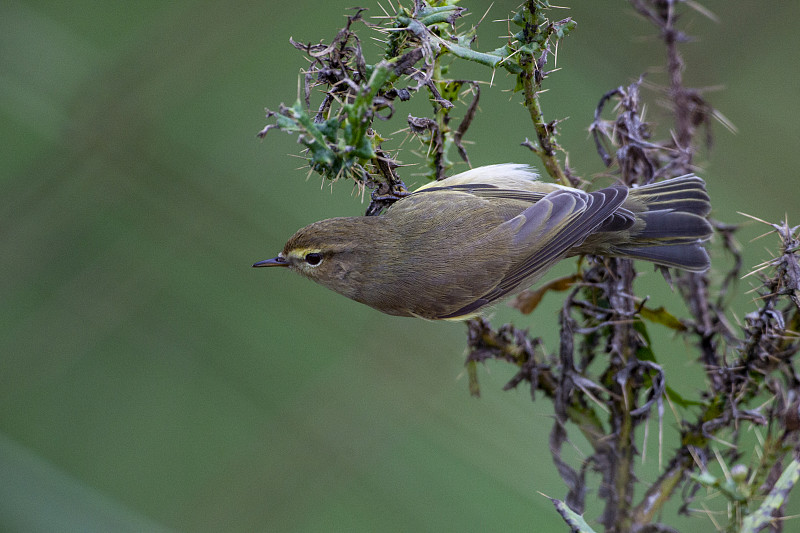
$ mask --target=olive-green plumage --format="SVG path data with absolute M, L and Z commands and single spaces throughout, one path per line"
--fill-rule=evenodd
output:
M 421 317 L 428 319 L 459 319 L 477 314 L 484 308 L 529 287 L 557 262 L 568 256 L 587 253 L 641 259 L 670 267 L 702 272 L 709 267 L 709 258 L 701 243 L 709 238 L 713 230 L 705 218 L 711 206 L 701 178 L 686 176 L 632 189 L 617 185 L 591 193 L 538 181 L 535 174 L 523 165 L 504 164 L 477 168 L 425 186 L 392 205 L 382 216 L 335 218 L 311 224 L 291 237 L 278 257 L 257 263 L 253 266 L 285 266 L 345 296 L 392 315 Z

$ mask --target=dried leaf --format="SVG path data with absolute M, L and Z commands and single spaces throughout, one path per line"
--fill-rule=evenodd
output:
M 480 397 L 480 389 L 478 377 L 477 372 L 477 363 L 474 361 L 467 361 L 466 366 L 468 376 L 469 392 L 472 397 Z
M 636 349 L 636 355 L 639 360 L 657 363 L 657 360 L 655 354 L 651 348 L 651 340 L 645 324 L 642 320 L 636 320 L 633 325 L 634 330 L 639 333 L 644 343 Z
M 705 405 L 703 402 L 695 400 L 690 400 L 685 398 L 673 389 L 667 384 L 665 391 L 668 398 L 674 403 L 682 407 L 687 408 L 693 406 L 701 406 Z
M 555 279 L 533 290 L 526 290 L 519 294 L 509 305 L 517 309 L 524 314 L 530 314 L 538 305 L 547 291 L 556 291 L 560 292 L 568 290 L 572 287 L 574 283 L 581 280 L 581 274 L 574 274 Z
M 662 306 L 655 309 L 652 309 L 645 306 L 642 306 L 639 311 L 640 316 L 652 322 L 660 324 L 676 331 L 687 331 L 687 326 L 679 319 L 669 312 Z

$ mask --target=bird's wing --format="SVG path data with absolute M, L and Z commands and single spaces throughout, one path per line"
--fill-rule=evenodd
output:
M 511 235 L 510 252 L 519 254 L 519 260 L 511 262 L 511 266 L 496 286 L 478 299 L 444 318 L 453 318 L 472 314 L 479 309 L 532 283 L 548 269 L 599 227 L 624 201 L 627 196 L 627 187 L 610 187 L 591 193 L 575 190 L 560 190 L 550 193 L 498 228 L 499 234 Z

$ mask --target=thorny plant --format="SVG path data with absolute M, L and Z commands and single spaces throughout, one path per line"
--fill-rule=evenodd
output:
M 661 271 L 684 299 L 691 318 L 679 319 L 662 307 L 654 308 L 635 296 L 633 262 L 623 259 L 588 257 L 578 263 L 578 272 L 519 295 L 513 304 L 523 313 L 531 313 L 548 290 L 569 291 L 560 313 L 560 344 L 556 353 L 546 353 L 542 339 L 509 324 L 496 329 L 484 318 L 468 322 L 470 390 L 478 395 L 477 363 L 493 359 L 515 364 L 519 370 L 505 389 L 527 384 L 533 400 L 539 392 L 554 403 L 555 419 L 550 438 L 552 459 L 568 490 L 564 501 L 552 500 L 562 517 L 574 531 L 593 531 L 583 519 L 590 476 L 599 476 L 598 492 L 605 509 L 597 520 L 608 532 L 675 531 L 658 521 L 666 503 L 678 495 L 687 514 L 702 488 L 721 494 L 727 502 L 727 525 L 708 514 L 719 529 L 742 531 L 781 530 L 785 499 L 800 475 L 800 383 L 792 361 L 800 348 L 800 264 L 800 227 L 764 222 L 779 241 L 780 252 L 748 275 L 759 278 L 758 306 L 739 327 L 729 323 L 724 311 L 741 273 L 742 259 L 734 237 L 737 227 L 714 221 L 718 240 L 731 259 L 731 266 L 718 282 L 706 274 Z M 555 47 L 577 24 L 572 20 L 549 21 L 547 0 L 527 0 L 507 21 L 515 30 L 503 46 L 487 53 L 475 50 L 476 27 L 462 30 L 455 24 L 465 11 L 456 0 L 414 0 L 413 7 L 390 6 L 393 11 L 367 21 L 358 7 L 330 44 L 290 43 L 310 59 L 303 77 L 302 96 L 294 105 L 266 113 L 275 120 L 258 134 L 263 137 L 272 128 L 298 135 L 312 170 L 331 180 L 349 178 L 372 195 L 366 215 L 376 215 L 408 192 L 396 172 L 401 163 L 382 146 L 385 140 L 375 125 L 392 119 L 401 103 L 425 93 L 432 107 L 431 117 L 407 116 L 407 130 L 423 143 L 430 179 L 443 179 L 454 164 L 449 157 L 453 149 L 469 163 L 463 140 L 477 110 L 481 90 L 478 81 L 446 78 L 452 59 L 472 61 L 496 70 L 501 68 L 515 76 L 515 91 L 520 92 L 534 126 L 535 140 L 521 143 L 533 151 L 550 177 L 560 183 L 575 186 L 586 184 L 558 161 L 557 120 L 545 121 L 538 97 Z M 645 86 L 643 78 L 602 95 L 590 128 L 602 163 L 629 187 L 692 172 L 699 128 L 709 145 L 712 117 L 725 122 L 700 92 L 683 86 L 684 63 L 677 46 L 689 38 L 675 25 L 684 3 L 705 13 L 699 5 L 681 0 L 628 0 L 636 12 L 655 26 L 666 48 L 667 87 Z M 686 400 L 669 386 L 651 346 L 646 323 L 662 324 L 695 346 L 708 386 L 699 400 Z M 655 480 L 636 494 L 635 458 L 640 454 L 635 439 L 654 413 L 661 429 L 666 404 L 686 410 L 679 429 L 681 442 Z M 656 141 L 653 125 L 642 121 L 642 87 L 658 92 L 669 104 L 674 123 L 668 141 Z M 384 58 L 373 65 L 367 62 L 354 27 L 362 23 L 383 34 Z M 576 468 L 561 456 L 570 428 L 576 428 L 591 445 L 591 454 Z M 743 435 L 755 427 L 759 442 L 755 453 L 742 443 Z M 311 103 L 320 92 L 321 103 Z

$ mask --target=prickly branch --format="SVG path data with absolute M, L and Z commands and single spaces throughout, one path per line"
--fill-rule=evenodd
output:
M 755 529 L 780 522 L 780 510 L 795 480 L 796 460 L 782 468 L 798 451 L 800 384 L 793 364 L 800 347 L 800 322 L 797 227 L 771 223 L 781 251 L 751 274 L 761 276 L 758 310 L 748 314 L 742 328 L 733 327 L 726 315 L 727 302 L 742 268 L 741 253 L 733 235 L 738 227 L 714 221 L 717 235 L 733 262 L 719 282 L 704 274 L 676 273 L 676 284 L 692 319 L 678 319 L 663 308 L 653 309 L 633 296 L 631 263 L 618 260 L 590 260 L 571 276 L 520 295 L 514 305 L 525 313 L 533 310 L 547 291 L 573 287 L 562 309 L 559 353 L 546 354 L 543 341 L 506 324 L 499 331 L 514 342 L 505 346 L 477 341 L 494 338 L 491 325 L 471 322 L 469 366 L 493 351 L 498 359 L 514 361 L 521 369 L 509 386 L 528 382 L 532 395 L 539 390 L 554 403 L 556 418 L 550 438 L 553 460 L 567 488 L 566 505 L 577 514 L 583 513 L 588 485 L 587 472 L 597 473 L 601 479 L 598 494 L 607 502 L 599 522 L 609 531 L 636 531 L 648 525 L 667 532 L 668 526 L 653 523 L 682 486 L 685 513 L 701 487 L 720 490 L 734 510 L 730 527 L 737 530 L 744 523 Z M 591 129 L 600 158 L 628 185 L 643 184 L 692 171 L 698 126 L 710 127 L 710 117 L 722 118 L 698 91 L 683 87 L 684 63 L 676 45 L 686 37 L 675 27 L 677 2 L 631 0 L 635 8 L 657 26 L 667 49 L 668 87 L 650 87 L 671 98 L 670 110 L 679 133 L 657 142 L 652 125 L 641 121 L 643 79 L 609 91 L 600 100 Z M 681 441 L 664 470 L 637 502 L 633 499 L 636 428 L 645 423 L 655 407 L 660 426 L 665 402 L 695 411 L 682 420 Z M 665 384 L 663 373 L 649 342 L 648 322 L 669 327 L 697 347 L 698 361 L 706 371 L 708 388 L 698 400 L 687 400 Z M 587 439 L 594 451 L 579 469 L 567 464 L 560 454 L 569 427 L 576 427 Z M 755 455 L 740 446 L 744 428 L 759 428 L 763 443 Z M 726 473 L 729 464 L 740 473 L 738 479 L 721 479 L 709 473 L 716 464 Z M 609 358 L 602 371 L 589 372 L 599 354 Z M 615 101 L 614 117 L 603 119 L 608 103 Z M 519 347 L 538 346 L 533 357 Z M 714 445 L 725 441 L 726 449 L 720 453 Z
M 501 68 L 517 76 L 516 90 L 525 91 L 525 105 L 531 110 L 539 146 L 530 145 L 542 159 L 549 173 L 563 183 L 568 181 L 556 158 L 556 122 L 545 123 L 539 108 L 538 93 L 547 74 L 545 67 L 552 47 L 576 26 L 570 18 L 551 23 L 544 15 L 545 1 L 529 1 L 509 21 L 520 29 L 502 46 L 486 53 L 473 49 L 478 28 L 458 29 L 455 24 L 466 11 L 451 0 L 426 1 L 416 0 L 410 9 L 398 5 L 395 13 L 375 18 L 378 23 L 363 19 L 364 9 L 357 9 L 330 43 L 306 44 L 290 40 L 291 44 L 307 56 L 309 63 L 303 75 L 302 97 L 290 106 L 281 104 L 276 111 L 267 110 L 267 118 L 274 120 L 258 134 L 263 137 L 273 129 L 296 135 L 312 170 L 330 180 L 345 178 L 353 179 L 360 189 L 371 189 L 373 202 L 366 213 L 376 214 L 408 192 L 394 170 L 402 164 L 384 146 L 390 136 L 379 133 L 378 122 L 392 122 L 399 105 L 421 94 L 426 94 L 432 108 L 430 116 L 407 116 L 406 132 L 416 137 L 422 146 L 429 179 L 444 179 L 453 166 L 450 154 L 454 148 L 463 161 L 470 162 L 463 142 L 479 105 L 480 81 L 447 78 L 451 61 L 463 60 L 485 65 L 494 70 Z M 361 23 L 380 33 L 384 47 L 383 58 L 373 64 L 367 60 L 355 28 Z M 456 109 L 462 112 L 460 119 L 455 117 Z

